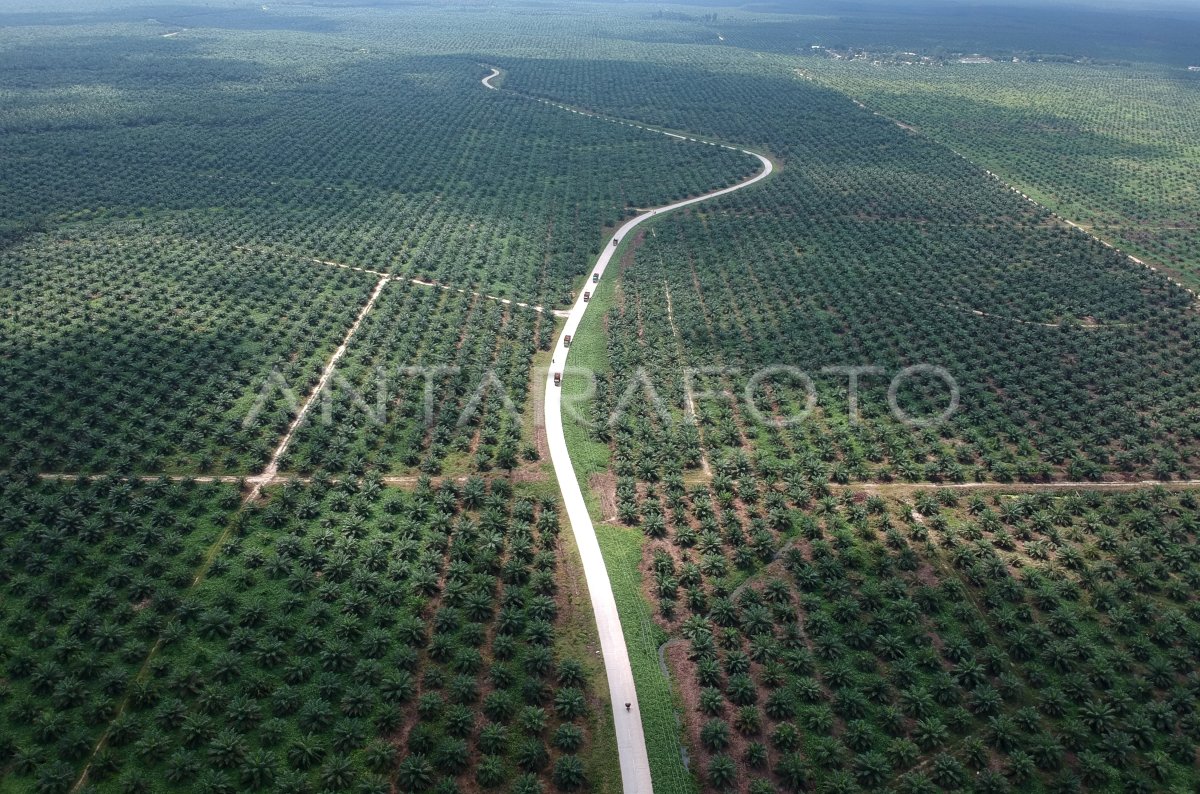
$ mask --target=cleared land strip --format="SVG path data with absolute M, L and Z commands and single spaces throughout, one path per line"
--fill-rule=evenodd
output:
M 684 360 L 685 351 L 681 336 L 674 320 L 672 300 L 668 282 L 665 278 L 663 284 L 668 321 L 676 344 L 677 354 L 680 361 Z M 686 413 L 689 417 L 697 422 L 697 430 L 699 426 L 699 419 L 690 378 L 684 377 L 684 388 L 686 404 Z M 709 478 L 712 474 L 705 446 L 700 444 L 700 461 L 703 474 Z
M 330 380 L 338 362 L 344 355 L 350 341 L 377 301 L 384 287 L 392 279 L 384 274 L 379 280 L 369 299 L 324 368 L 317 384 L 307 398 L 275 450 L 262 474 L 248 480 L 254 483 L 251 493 L 247 496 L 247 500 L 256 498 L 264 486 L 276 477 L 280 461 L 287 450 L 295 433 L 307 415 L 312 406 L 320 396 Z
M 497 302 L 508 305 L 531 309 L 540 313 L 549 313 L 556 317 L 566 317 L 568 312 L 564 310 L 547 310 L 543 306 L 526 303 L 484 293 L 469 291 L 462 288 L 457 288 L 435 282 L 428 282 L 417 279 L 398 276 L 392 276 L 393 280 L 400 280 L 427 287 L 434 287 Z
M 561 390 L 555 382 L 553 368 L 547 374 L 543 411 L 548 443 L 555 472 L 582 561 L 595 617 L 608 681 L 619 754 L 623 789 L 626 794 L 650 794 L 652 785 L 648 754 L 632 669 L 611 583 L 591 518 L 566 445 L 561 414 Z M 531 97 L 525 97 L 586 117 L 665 135 L 677 139 L 740 151 L 759 160 L 762 166 L 759 173 L 733 186 L 643 212 L 622 225 L 613 236 L 614 245 L 606 244 L 591 272 L 593 284 L 599 281 L 618 248 L 616 244 L 641 223 L 656 216 L 745 188 L 769 176 L 775 168 L 769 158 L 757 153 L 578 110 L 562 104 Z M 553 352 L 552 362 L 566 362 L 568 349 L 564 343 L 565 336 L 575 333 L 589 304 L 582 289 L 568 315 Z M 493 67 L 491 73 L 481 81 L 486 88 L 500 90 L 490 83 L 500 72 Z
M 910 133 L 929 138 L 992 178 L 1011 191 L 1050 215 L 1053 219 L 1085 235 L 1124 256 L 1137 265 L 1159 274 L 1177 287 L 1187 292 L 1195 301 L 1200 301 L 1200 294 L 1174 278 L 1170 271 L 1147 262 L 1115 245 L 1084 226 L 1064 217 L 1011 184 L 1003 178 L 943 141 L 926 136 L 916 127 L 868 106 L 836 86 L 817 80 L 799 68 L 793 72 L 804 79 L 821 84 L 846 96 L 857 106 L 891 122 Z
M 518 307 L 531 309 L 540 313 L 550 313 L 557 317 L 565 317 L 568 313 L 564 310 L 548 310 L 542 306 L 493 295 L 455 287 L 437 282 L 402 276 L 324 259 L 307 257 L 301 255 L 284 253 L 268 249 L 258 249 L 245 246 L 234 246 L 235 250 L 247 252 L 266 253 L 294 257 L 313 263 L 346 269 L 373 275 L 393 281 L 404 282 L 419 286 L 442 289 Z
M 1029 493 L 1053 491 L 1077 491 L 1100 490 L 1117 491 L 1161 487 L 1168 489 L 1189 489 L 1200 487 L 1200 479 L 1183 480 L 1125 480 L 1018 482 L 1007 483 L 997 482 L 943 483 L 922 482 L 918 483 L 898 482 L 863 482 L 828 485 L 832 491 L 845 492 L 857 492 L 882 495 L 902 495 L 910 492 L 947 490 L 962 491 L 980 491 L 998 493 Z
M 1187 489 L 1200 487 L 1200 479 L 1182 480 L 1119 480 L 1020 482 L 1005 483 L 992 481 L 963 483 L 907 482 L 868 482 L 829 483 L 828 487 L 833 491 L 859 491 L 884 494 L 911 491 L 961 490 L 1011 493 L 1061 490 L 1129 490 L 1156 487 L 1171 489 Z M 50 481 L 70 481 L 111 478 L 132 483 L 145 483 L 156 481 L 236 484 L 252 482 L 262 477 L 253 475 L 190 475 L 155 473 L 117 476 L 105 473 L 86 474 L 80 473 L 47 472 L 36 475 L 39 479 Z M 422 478 L 417 475 L 382 476 L 379 480 L 384 487 L 405 488 L 415 487 Z M 291 481 L 310 483 L 320 478 L 280 471 L 265 485 L 284 484 Z M 431 477 L 430 482 L 435 486 L 443 482 L 465 483 L 469 478 L 465 475 L 450 477 Z M 333 483 L 362 479 L 351 477 L 328 477 L 319 479 Z
M 83 480 L 113 479 L 136 484 L 157 481 L 207 483 L 212 482 L 228 484 L 248 484 L 263 479 L 263 475 L 202 475 L 151 473 L 136 475 L 114 475 L 106 473 L 48 473 L 35 475 L 42 480 L 68 482 Z M 363 478 L 334 476 L 318 477 L 285 472 L 279 472 L 264 485 L 283 484 L 294 481 L 307 484 L 318 481 L 334 483 L 349 481 L 361 482 Z M 425 475 L 395 475 L 379 477 L 379 482 L 386 487 L 404 488 L 415 487 Z M 433 476 L 428 479 L 435 487 L 444 482 L 466 483 L 470 478 L 466 475 L 453 476 Z M 508 475 L 490 475 L 493 479 Z
M 1099 322 L 1092 320 L 1082 320 L 1075 323 L 1061 322 L 1044 322 L 1022 319 L 983 311 L 978 309 L 952 304 L 933 301 L 924 301 L 930 305 L 935 305 L 945 309 L 1015 324 L 1048 328 L 1061 328 L 1070 326 L 1081 329 L 1125 328 L 1133 327 L 1133 323 L 1121 323 Z M 922 300 L 913 298 L 899 290 L 893 290 L 894 294 L 905 301 Z
M 1110 242 L 1075 222 L 1060 215 L 1007 182 L 999 175 L 976 163 L 965 155 L 952 148 L 948 147 L 953 152 L 974 166 L 981 169 L 989 176 L 1030 203 L 1046 212 L 1058 221 L 1085 235 L 1124 256 L 1134 263 L 1160 275 L 1177 287 L 1186 291 L 1195 300 L 1200 300 L 1200 295 L 1194 290 L 1177 280 L 1169 273 L 1117 247 Z
M 513 95 L 544 104 L 588 118 L 666 136 L 678 140 L 722 148 L 732 151 L 739 151 L 766 161 L 763 155 L 724 143 L 691 136 L 649 125 L 605 115 L 546 99 L 527 95 L 514 91 L 508 91 Z M 500 75 L 500 71 L 494 67 L 484 67 L 492 69 L 492 73 L 482 79 L 482 84 L 489 89 L 499 91 L 503 90 L 492 84 L 491 80 Z M 719 192 L 706 194 L 688 201 L 701 201 L 723 193 L 736 191 L 750 182 L 745 182 Z M 643 210 L 648 215 L 672 209 L 679 205 Z M 751 177 L 750 183 L 757 178 Z
M 287 256 L 293 256 L 315 264 L 320 264 L 371 274 L 380 277 L 391 277 L 391 274 L 329 260 L 324 260 L 317 258 L 309 258 L 290 254 L 286 254 L 268 249 L 258 249 L 246 246 L 234 246 L 234 250 L 255 253 L 266 253 Z

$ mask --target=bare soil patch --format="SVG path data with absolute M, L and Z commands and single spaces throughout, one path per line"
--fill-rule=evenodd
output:
M 619 272 L 622 276 L 626 270 L 633 266 L 636 252 L 638 248 L 640 248 L 644 241 L 646 232 L 643 228 L 634 232 L 634 237 L 629 242 L 622 254 L 619 265 Z
M 615 493 L 617 477 L 612 471 L 590 475 L 588 483 L 589 487 L 600 500 L 601 511 L 606 521 L 609 516 L 616 516 L 618 512 L 617 501 Z

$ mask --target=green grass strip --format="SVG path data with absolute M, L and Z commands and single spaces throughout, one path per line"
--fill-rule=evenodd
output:
M 669 637 L 653 620 L 652 607 L 642 595 L 640 565 L 644 536 L 639 530 L 597 524 L 596 533 L 609 575 L 620 618 L 634 677 L 654 786 L 656 794 L 693 794 L 699 790 L 696 781 L 683 764 L 676 698 L 670 683 L 659 667 L 658 648 Z
M 683 764 L 676 698 L 670 682 L 659 668 L 658 647 L 669 638 L 653 619 L 653 608 L 642 595 L 640 565 L 644 536 L 639 530 L 602 524 L 598 501 L 588 486 L 590 476 L 610 470 L 610 447 L 591 438 L 586 427 L 574 420 L 564 405 L 564 432 L 575 470 L 595 525 L 596 533 L 610 579 L 632 667 L 654 786 L 656 794 L 695 794 L 699 789 L 695 779 Z M 604 315 L 617 303 L 617 280 L 612 269 L 593 292 L 588 310 L 572 341 L 568 363 L 572 368 L 589 368 L 600 376 L 611 369 L 604 333 Z M 586 378 L 576 374 L 563 379 L 564 402 L 570 398 L 580 399 L 591 388 Z M 590 416 L 590 400 L 577 403 L 583 416 Z

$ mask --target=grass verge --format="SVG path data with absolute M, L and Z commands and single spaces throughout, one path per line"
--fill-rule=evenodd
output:
M 598 502 L 587 486 L 592 475 L 608 471 L 610 463 L 610 451 L 608 445 L 593 439 L 588 429 L 576 416 L 590 417 L 594 381 L 583 372 L 569 371 L 564 377 L 562 385 L 563 415 L 563 430 L 576 475 L 594 520 L 598 513 Z M 605 316 L 616 302 L 619 288 L 611 276 L 596 285 L 588 310 L 574 335 L 566 364 L 574 369 L 591 371 L 598 377 L 611 369 L 605 338 Z
M 695 794 L 699 789 L 695 779 L 684 765 L 681 752 L 679 713 L 677 695 L 659 667 L 658 649 L 669 637 L 654 621 L 652 609 L 642 594 L 640 565 L 644 536 L 639 530 L 607 525 L 596 525 L 596 532 L 612 586 L 631 663 L 656 794 Z
M 668 678 L 663 675 L 658 664 L 658 647 L 668 639 L 665 633 L 654 623 L 652 608 L 642 595 L 640 565 L 644 537 L 639 530 L 601 524 L 598 501 L 587 485 L 592 474 L 607 472 L 611 463 L 609 446 L 592 439 L 586 427 L 575 419 L 564 405 L 564 433 L 576 473 L 596 526 L 596 532 L 612 586 L 633 671 L 654 786 L 657 794 L 694 794 L 699 788 L 682 761 L 677 699 Z M 599 374 L 611 369 L 605 342 L 604 316 L 619 298 L 619 281 L 611 274 L 596 287 L 588 309 L 573 340 L 567 362 L 573 367 L 589 369 Z M 581 415 L 588 416 L 590 381 L 578 374 L 563 379 L 564 403 L 573 399 Z

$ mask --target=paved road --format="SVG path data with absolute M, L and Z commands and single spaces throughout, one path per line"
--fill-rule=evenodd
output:
M 568 353 L 563 343 L 563 335 L 570 334 L 574 336 L 589 304 L 583 300 L 582 292 L 571 309 L 564 328 L 554 348 L 552 367 L 547 376 L 544 406 L 548 445 L 571 525 L 582 559 L 589 592 L 594 611 L 608 680 L 618 744 L 623 787 L 625 794 L 650 794 L 652 787 L 646 746 L 630 662 L 611 585 L 592 522 L 576 477 L 564 436 L 561 411 L 561 388 L 554 385 L 553 372 L 560 371 Z M 633 218 L 620 227 L 615 237 L 622 239 L 637 226 L 649 218 L 746 187 L 767 177 L 773 170 L 772 162 L 761 155 L 746 151 L 761 161 L 763 168 L 758 174 L 737 185 L 649 211 Z M 602 276 L 617 249 L 607 243 L 592 272 Z M 632 705 L 628 712 L 623 705 L 628 702 Z M 587 289 L 594 289 L 589 278 Z
M 553 350 L 553 363 L 547 374 L 543 417 L 551 457 L 574 536 L 581 555 L 586 580 L 595 616 L 609 687 L 617 739 L 623 790 L 626 794 L 652 794 L 652 784 L 646 746 L 631 666 L 611 585 L 592 522 L 570 458 L 563 431 L 561 408 L 561 389 L 554 384 L 553 373 L 562 370 L 568 354 L 562 339 L 569 334 L 574 336 L 589 304 L 583 300 L 583 291 L 595 290 L 591 275 L 567 316 L 566 322 Z M 747 187 L 764 179 L 773 172 L 773 164 L 765 156 L 743 149 L 743 153 L 758 159 L 763 167 L 759 173 L 733 186 L 643 212 L 620 227 L 613 237 L 619 241 L 647 219 Z M 730 146 L 590 113 L 544 99 L 528 98 L 580 115 L 696 143 L 734 149 Z M 601 278 L 618 248 L 607 242 L 591 273 Z M 490 82 L 501 73 L 489 66 L 492 72 L 480 81 L 487 89 L 500 90 Z
M 561 409 L 561 389 L 553 384 L 553 373 L 561 370 L 567 354 L 563 341 L 564 334 L 575 334 L 589 304 L 583 300 L 582 292 L 569 312 L 564 329 L 554 347 L 552 368 L 547 374 L 544 418 L 549 449 L 570 522 L 582 559 L 589 593 L 594 611 L 608 680 L 618 744 L 623 789 L 626 794 L 651 794 L 652 786 L 646 746 L 630 662 L 611 585 L 592 522 L 573 468 L 564 436 Z M 747 187 L 767 177 L 774 170 L 771 161 L 757 153 L 741 150 L 761 161 L 762 169 L 758 174 L 734 186 L 644 212 L 622 225 L 615 236 L 622 239 L 647 219 Z M 602 276 L 618 248 L 608 243 L 591 272 Z M 590 276 L 585 290 L 594 290 Z M 627 712 L 624 703 L 631 703 Z

